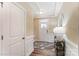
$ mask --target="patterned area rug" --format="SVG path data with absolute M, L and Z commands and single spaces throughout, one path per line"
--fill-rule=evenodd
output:
M 38 41 L 34 42 L 34 50 L 31 55 L 32 56 L 55 56 L 56 54 L 55 55 L 54 43 L 41 41 Z

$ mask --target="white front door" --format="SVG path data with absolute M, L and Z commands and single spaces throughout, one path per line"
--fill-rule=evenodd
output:
M 3 20 L 3 32 L 2 30 L 3 34 L 2 32 L 3 36 L 3 42 L 2 47 L 3 45 L 2 49 L 2 53 L 4 53 L 1 55 L 14 55 L 12 56 L 16 55 L 16 56 L 20 55 L 18 56 L 22 55 L 20 56 L 24 55 L 24 38 L 23 40 L 24 34 L 24 26 L 25 22 L 24 24 L 25 20 L 25 15 L 23 10 L 17 6 L 11 3 L 4 3 L 3 6 L 2 10 L 3 9 L 2 13 L 3 11 L 3 16 L 2 14 L 3 18 L 2 16 Z
M 47 26 L 49 25 L 47 25 L 48 21 L 47 19 L 42 19 L 40 20 L 39 21 L 39 35 L 40 41 L 49 41 L 48 32 Z
M 39 22 L 39 35 L 40 41 L 45 41 L 50 42 L 54 42 L 54 37 L 53 33 L 50 33 L 48 29 L 49 28 L 48 25 L 49 21 L 48 23 L 48 19 L 40 19 Z

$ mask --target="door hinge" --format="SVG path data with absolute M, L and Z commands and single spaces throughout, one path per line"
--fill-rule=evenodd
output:
M 3 2 L 0 2 L 1 3 L 1 7 L 3 7 Z
M 3 35 L 1 35 L 1 40 L 3 40 Z

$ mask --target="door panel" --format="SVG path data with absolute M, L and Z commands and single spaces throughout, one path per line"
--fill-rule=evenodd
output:
M 9 7 L 7 3 L 5 4 L 4 2 L 2 10 L 2 21 L 3 25 L 2 23 L 3 27 L 2 30 L 3 28 L 2 33 L 4 37 L 4 38 L 2 42 L 3 42 L 2 47 L 2 55 L 9 55 L 9 41 L 10 43 L 8 36 L 9 29 L 8 31 L 9 26 L 10 14 L 10 8 L 9 10 L 10 5 Z
M 23 10 L 13 5 L 9 5 L 11 6 L 11 16 L 9 28 L 9 37 L 13 38 L 13 39 L 9 41 L 12 43 L 13 43 L 20 39 L 22 39 L 23 36 L 24 38 L 24 16 L 25 18 L 24 11 Z
M 24 11 L 15 5 L 11 3 L 4 3 L 3 14 L 4 18 L 3 16 L 3 33 L 4 37 L 3 44 L 3 55 L 24 55 L 24 40 L 21 38 L 24 37 L 24 18 L 25 14 L 24 16 Z
M 1 54 L 1 44 L 2 44 L 1 40 L 2 42 L 1 37 L 1 28 L 2 30 L 1 26 L 2 28 L 1 24 L 2 25 L 1 21 L 2 17 L 1 13 L 2 15 L 2 9 L 0 4 L 0 56 Z
M 20 41 L 18 41 L 18 42 L 11 45 L 10 46 L 10 55 L 13 56 L 24 56 L 24 41 L 22 40 Z
M 20 36 L 24 34 L 24 23 L 23 25 L 24 21 L 24 14 L 23 10 L 20 10 L 22 9 L 15 7 L 17 6 L 11 5 L 11 14 L 10 27 L 10 36 L 14 37 L 15 35 L 15 37 L 20 35 Z

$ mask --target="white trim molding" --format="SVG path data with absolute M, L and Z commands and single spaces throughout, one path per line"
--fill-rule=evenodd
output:
M 64 36 L 66 44 L 66 56 L 78 56 L 78 45 L 69 40 L 65 34 Z
M 31 54 L 34 50 L 34 35 L 30 35 L 25 37 L 26 38 L 25 41 L 25 56 L 27 56 L 31 55 Z
M 34 38 L 34 37 L 33 33 L 32 35 L 27 36 L 24 38 L 29 39 Z

